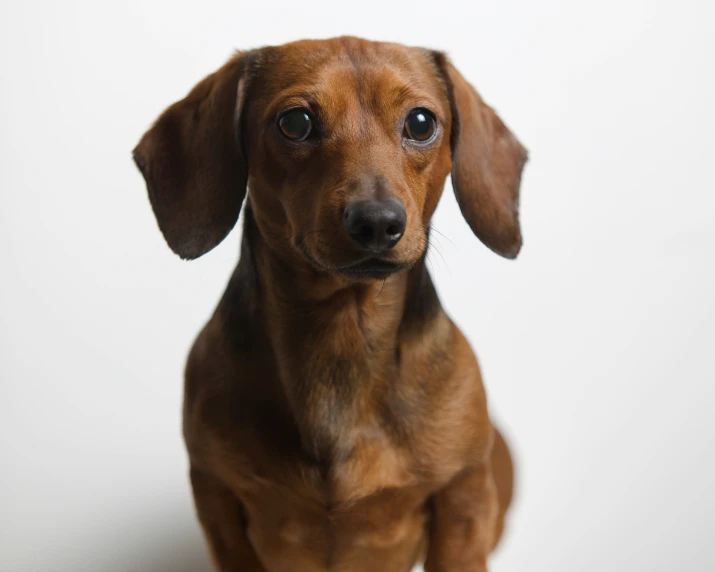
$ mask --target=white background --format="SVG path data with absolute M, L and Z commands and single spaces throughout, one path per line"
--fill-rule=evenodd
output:
M 470 338 L 481 360 L 493 414 L 510 440 L 518 461 L 518 496 L 504 544 L 492 560 L 492 572 L 706 571 L 715 569 L 715 468 L 715 390 L 715 188 L 712 169 L 715 152 L 714 10 L 712 2 L 600 1 L 381 2 L 51 2 L 3 2 L 0 11 L 0 245 L 0 569 L 4 572 L 204 572 L 207 560 L 191 504 L 180 425 L 181 379 L 186 350 L 214 307 L 238 258 L 238 231 L 198 262 L 183 263 L 168 250 L 155 224 L 142 179 L 130 160 L 130 150 L 157 114 L 225 60 L 233 50 L 304 38 L 349 34 L 444 49 L 531 150 L 522 190 L 523 252 L 516 262 L 501 260 L 477 242 L 461 218 L 448 184 L 436 218 L 438 252 L 430 256 L 443 304 Z

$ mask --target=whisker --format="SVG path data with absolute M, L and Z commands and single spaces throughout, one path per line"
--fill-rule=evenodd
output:
M 447 240 L 456 248 L 458 249 L 458 246 L 446 235 L 436 228 L 433 223 L 429 223 L 429 229 L 434 231 Z
M 434 237 L 430 236 L 428 239 L 428 249 L 427 253 L 428 259 L 431 252 L 436 252 L 441 258 L 444 265 L 447 269 L 451 278 L 452 273 L 450 268 L 446 260 L 441 251 L 436 244 L 433 239 Z M 434 262 L 430 262 L 433 269 L 434 269 Z
M 430 253 L 428 250 L 425 256 L 425 260 L 426 264 L 430 267 L 431 275 L 435 275 L 434 265 L 431 259 L 430 258 Z
M 443 255 L 438 244 L 435 242 L 430 242 L 429 245 L 441 258 L 445 265 L 446 267 L 447 265 L 446 260 Z

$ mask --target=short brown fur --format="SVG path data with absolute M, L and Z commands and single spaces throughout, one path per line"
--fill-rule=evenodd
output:
M 196 507 L 217 569 L 224 572 L 407 571 L 422 560 L 427 572 L 486 571 L 487 556 L 500 538 L 512 492 L 512 464 L 506 444 L 492 426 L 477 362 L 466 339 L 443 311 L 424 263 L 431 218 L 450 170 L 461 210 L 476 235 L 495 252 L 514 258 L 521 245 L 517 208 L 520 176 L 527 155 L 517 140 L 441 53 L 348 37 L 330 40 L 305 41 L 238 54 L 157 119 L 135 150 L 135 159 L 145 178 L 160 228 L 172 249 L 184 258 L 197 258 L 220 242 L 235 223 L 247 191 L 241 258 L 218 308 L 194 344 L 186 367 L 184 427 Z M 387 196 L 404 204 L 407 221 L 402 239 L 385 256 L 393 271 L 380 275 L 353 272 L 360 257 L 342 225 L 343 211 L 351 200 Z M 311 110 L 321 127 L 314 141 L 286 142 L 277 129 L 277 117 L 296 105 Z M 415 146 L 401 136 L 405 113 L 414 108 L 430 109 L 439 127 L 434 142 Z

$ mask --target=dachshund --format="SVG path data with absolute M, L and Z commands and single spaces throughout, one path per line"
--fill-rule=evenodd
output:
M 144 178 L 158 226 L 170 248 L 183 259 L 195 259 L 218 245 L 235 225 L 245 200 L 240 260 L 214 313 L 192 346 L 185 372 L 183 427 L 196 510 L 216 569 L 223 572 L 406 572 L 422 562 L 426 572 L 485 572 L 489 555 L 502 534 L 513 486 L 513 465 L 507 445 L 491 423 L 478 363 L 465 337 L 443 311 L 425 263 L 431 219 L 449 173 L 462 214 L 478 239 L 502 257 L 516 258 L 522 243 L 518 214 L 519 188 L 527 151 L 442 52 L 344 37 L 327 40 L 310 40 L 240 52 L 163 112 L 134 149 L 134 160 Z

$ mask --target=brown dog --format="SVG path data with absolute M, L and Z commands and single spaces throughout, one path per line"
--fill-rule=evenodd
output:
M 135 160 L 145 178 L 158 223 L 170 247 L 183 258 L 195 259 L 216 246 L 234 226 L 248 188 L 241 258 L 217 310 L 194 344 L 186 370 L 184 429 L 196 506 L 217 569 L 224 571 L 408 571 L 424 557 L 426 572 L 484 572 L 488 555 L 500 537 L 512 489 L 512 469 L 508 449 L 490 422 L 477 362 L 465 338 L 442 310 L 424 263 L 430 221 L 450 170 L 461 211 L 476 235 L 495 252 L 513 259 L 521 247 L 517 200 L 526 151 L 442 53 L 348 37 L 322 41 L 306 41 L 240 53 L 161 115 L 135 148 Z

